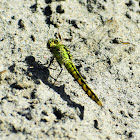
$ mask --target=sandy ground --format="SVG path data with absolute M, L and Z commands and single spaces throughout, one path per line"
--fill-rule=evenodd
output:
M 5 73 L 1 73 L 0 94 L 0 140 L 47 140 L 68 140 L 66 139 L 75 140 L 140 140 L 140 44 L 140 2 L 137 0 L 122 0 L 120 3 L 115 0 L 37 0 L 37 2 L 34 0 L 0 0 L 0 71 L 7 70 Z M 47 48 L 46 45 L 49 38 L 55 38 L 57 33 L 60 33 L 63 44 L 67 45 L 73 57 L 73 62 L 90 87 L 94 90 L 103 103 L 103 107 L 99 106 L 89 98 L 78 84 L 67 71 L 65 68 L 53 86 L 54 77 L 55 79 L 60 71 L 59 64 L 55 61 L 48 69 L 48 64 L 52 55 Z M 113 16 L 113 21 L 107 21 L 112 18 Z

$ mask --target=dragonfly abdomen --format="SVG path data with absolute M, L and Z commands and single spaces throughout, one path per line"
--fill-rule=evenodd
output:
M 80 74 L 77 69 L 71 61 L 68 62 L 64 64 L 69 73 L 74 77 L 79 84 L 90 98 L 95 101 L 98 105 L 102 106 L 102 103 L 101 102 L 96 95 L 86 83 L 85 81 Z

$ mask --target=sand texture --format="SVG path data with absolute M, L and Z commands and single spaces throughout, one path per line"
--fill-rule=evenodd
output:
M 0 3 L 0 90 L 0 140 L 90 140 L 140 140 L 140 4 L 139 0 L 49 0 L 1 0 Z M 61 37 L 61 42 L 68 47 L 73 57 L 73 62 L 87 83 L 103 103 L 103 107 L 98 106 L 95 102 L 91 100 L 64 67 L 62 72 L 55 83 L 53 83 L 61 69 L 56 60 L 48 67 L 52 55 L 46 46 L 47 42 L 50 38 L 55 38 L 59 33 Z

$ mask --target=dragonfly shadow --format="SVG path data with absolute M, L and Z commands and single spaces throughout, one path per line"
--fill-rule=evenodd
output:
M 84 106 L 81 105 L 76 103 L 70 99 L 70 96 L 66 94 L 64 90 L 65 86 L 65 85 L 58 86 L 60 87 L 53 85 L 55 84 L 50 83 L 48 79 L 50 75 L 49 68 L 44 66 L 44 65 L 39 62 L 37 62 L 35 61 L 35 57 L 31 56 L 29 56 L 25 58 L 25 62 L 26 62 L 29 68 L 27 70 L 28 77 L 30 72 L 31 73 L 31 77 L 33 81 L 37 84 L 40 84 L 39 79 L 46 85 L 47 85 L 60 95 L 61 98 L 65 101 L 66 101 L 68 106 L 76 109 L 78 108 L 80 111 L 80 113 L 78 115 L 81 120 L 83 120 L 84 110 Z

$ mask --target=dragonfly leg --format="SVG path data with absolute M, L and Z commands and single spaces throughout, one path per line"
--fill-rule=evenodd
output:
M 62 41 L 62 38 L 59 32 L 58 31 L 58 36 L 61 41 Z
M 57 78 L 55 78 L 50 75 L 53 80 L 54 78 L 54 82 L 52 82 L 52 86 L 55 85 L 56 82 L 58 78 L 61 74 L 63 69 L 60 63 L 58 63 L 61 69 L 61 70 L 57 76 Z M 52 58 L 50 63 L 48 67 L 48 69 L 53 62 L 54 58 Z
M 53 85 L 54 85 L 58 78 L 61 74 L 63 70 L 63 69 L 60 63 L 58 63 L 61 69 L 60 73 L 58 74 L 56 79 L 54 81 Z
M 56 37 L 56 39 L 60 39 L 62 42 L 62 38 L 59 32 L 57 32 L 57 34 L 56 32 L 54 36 Z
M 48 67 L 48 69 L 53 62 L 54 60 L 54 57 L 51 57 L 51 61 L 50 59 Z

